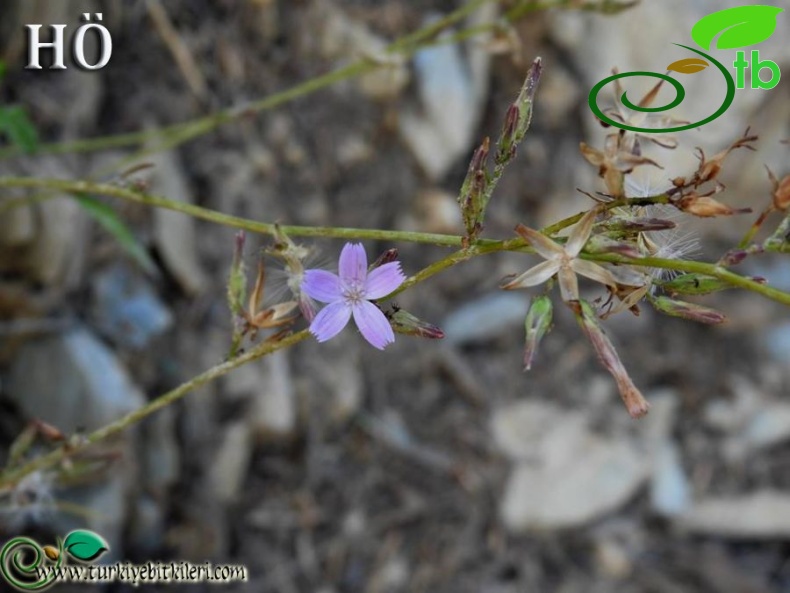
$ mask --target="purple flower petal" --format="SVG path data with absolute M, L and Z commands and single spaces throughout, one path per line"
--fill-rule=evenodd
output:
M 404 282 L 405 278 L 398 261 L 385 264 L 373 270 L 368 274 L 365 289 L 365 298 L 373 300 L 380 298 L 387 295 L 395 290 Z
M 360 244 L 347 243 L 344 247 L 339 258 L 339 275 L 342 280 L 349 284 L 356 284 L 360 287 L 364 285 L 365 279 L 367 275 L 367 257 L 364 247 Z
M 342 282 L 338 276 L 328 271 L 317 269 L 310 269 L 305 271 L 303 281 L 301 287 L 303 292 L 313 299 L 323 303 L 331 303 L 343 299 L 342 287 Z
M 393 330 L 389 322 L 382 312 L 373 304 L 367 301 L 363 301 L 353 307 L 353 314 L 356 325 L 366 340 L 372 345 L 378 349 L 382 350 L 395 339 Z
M 328 305 L 319 312 L 311 324 L 309 330 L 316 338 L 318 342 L 324 342 L 334 337 L 345 327 L 349 320 L 351 315 L 351 308 L 343 301 L 339 301 Z

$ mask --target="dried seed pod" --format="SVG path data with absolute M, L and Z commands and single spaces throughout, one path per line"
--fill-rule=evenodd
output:
M 728 216 L 738 214 L 752 212 L 751 208 L 734 209 L 708 196 L 693 193 L 683 196 L 677 203 L 677 207 L 683 211 L 699 217 L 705 217 Z

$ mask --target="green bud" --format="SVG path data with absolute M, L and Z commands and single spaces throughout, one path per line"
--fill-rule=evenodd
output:
M 713 309 L 692 303 L 674 300 L 666 296 L 650 297 L 650 301 L 656 310 L 667 315 L 681 318 L 712 325 L 719 324 L 725 321 L 726 317 L 721 313 Z
M 481 231 L 485 208 L 485 195 L 489 180 L 489 175 L 487 171 L 487 163 L 490 147 L 490 141 L 487 136 L 483 142 L 475 151 L 470 162 L 467 174 L 461 188 L 458 200 L 460 206 L 468 238 L 474 238 Z
M 440 339 L 444 338 L 444 333 L 439 327 L 421 320 L 405 310 L 398 308 L 390 316 L 390 320 L 394 331 L 401 334 L 433 339 Z
M 243 253 L 246 237 L 244 231 L 239 231 L 235 237 L 235 245 L 233 259 L 229 276 L 228 285 L 228 301 L 231 312 L 236 316 L 242 315 L 244 304 L 246 297 L 246 274 L 243 261 Z
M 530 370 L 532 362 L 540 342 L 551 328 L 553 316 L 553 304 L 549 297 L 544 295 L 533 299 L 526 317 L 525 322 L 526 337 L 525 342 L 524 364 L 525 370 Z
M 704 295 L 731 288 L 733 288 L 732 285 L 725 281 L 714 277 L 696 273 L 686 273 L 660 285 L 663 290 L 672 295 L 680 294 L 685 295 Z

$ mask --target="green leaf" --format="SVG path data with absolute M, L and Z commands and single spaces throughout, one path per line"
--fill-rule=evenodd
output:
M 714 49 L 734 49 L 758 44 L 768 39 L 775 31 L 777 24 L 777 17 L 784 9 L 772 6 L 761 5 L 728 8 L 715 12 L 704 17 L 697 22 L 692 29 L 691 34 L 695 42 L 704 49 L 708 50 L 713 49 L 714 38 L 720 34 Z
M 4 80 L 7 69 L 7 67 L 4 61 L 0 60 L 0 84 Z
M 0 108 L 0 131 L 4 133 L 9 139 L 12 144 L 27 153 L 34 153 L 38 146 L 38 134 L 23 108 L 18 106 Z
M 76 530 L 69 533 L 66 538 L 63 545 L 66 552 L 71 556 L 76 559 L 87 562 L 92 561 L 96 559 L 105 552 L 109 550 L 109 546 L 103 538 L 94 532 L 87 530 Z
M 76 194 L 74 197 L 90 216 L 96 220 L 101 226 L 113 236 L 127 253 L 147 272 L 153 273 L 156 267 L 150 255 L 138 241 L 131 231 L 118 216 L 116 212 L 108 205 L 92 197 L 82 194 Z

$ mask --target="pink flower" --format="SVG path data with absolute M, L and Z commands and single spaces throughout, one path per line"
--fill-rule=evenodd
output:
M 363 337 L 372 345 L 381 350 L 394 341 L 394 334 L 391 324 L 378 307 L 369 301 L 384 297 L 398 288 L 406 279 L 397 261 L 384 264 L 369 272 L 366 253 L 362 244 L 347 243 L 340 254 L 338 275 L 319 269 L 305 270 L 302 289 L 308 296 L 327 305 L 314 318 L 309 329 L 319 342 L 324 342 L 336 336 L 347 324 L 352 316 Z

